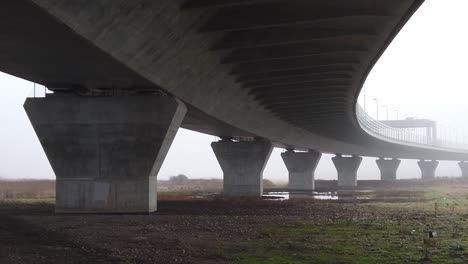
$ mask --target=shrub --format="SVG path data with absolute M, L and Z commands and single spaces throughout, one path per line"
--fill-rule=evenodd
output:
M 189 180 L 189 179 L 186 175 L 180 174 L 176 176 L 171 176 L 169 179 L 169 181 L 173 184 L 177 184 L 179 185 L 187 183 Z

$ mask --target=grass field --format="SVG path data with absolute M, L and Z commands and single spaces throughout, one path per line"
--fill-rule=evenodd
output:
M 385 202 L 350 204 L 335 214 L 325 215 L 320 220 L 304 218 L 291 225 L 273 224 L 260 226 L 256 229 L 261 235 L 259 239 L 229 246 L 225 251 L 238 263 L 289 263 L 293 264 L 306 263 L 416 263 L 424 262 L 435 263 L 468 263 L 468 201 L 466 197 L 459 194 L 451 195 L 444 193 L 431 191 L 424 194 L 425 201 L 388 203 Z M 430 231 L 437 237 L 429 237 Z
M 321 220 L 305 218 L 292 225 L 268 225 L 257 228 L 265 239 L 248 242 L 244 247 L 228 251 L 240 263 L 427 263 L 468 263 L 468 187 L 465 180 L 441 180 L 428 186 L 410 186 L 403 188 L 377 192 L 371 195 L 369 201 L 352 202 L 342 207 L 340 211 L 322 215 Z

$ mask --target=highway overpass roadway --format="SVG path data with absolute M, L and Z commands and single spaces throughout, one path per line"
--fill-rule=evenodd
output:
M 28 99 L 25 108 L 57 177 L 57 212 L 138 212 L 156 210 L 156 176 L 179 126 L 192 130 L 219 136 L 222 140 L 212 145 L 224 173 L 226 195 L 261 195 L 261 175 L 273 146 L 289 149 L 283 154 L 294 188 L 313 190 L 313 172 L 322 152 L 340 154 L 333 158 L 338 171 L 339 185 L 354 186 L 361 156 L 379 157 L 383 179 L 394 179 L 400 159 L 419 159 L 423 176 L 431 178 L 437 164 L 425 160 L 468 160 L 468 151 L 436 145 L 427 145 L 386 138 L 359 125 L 356 101 L 368 74 L 392 40 L 424 1 L 418 0 L 160 0 L 5 0 L 0 3 L 0 70 L 46 86 L 55 93 L 45 98 Z

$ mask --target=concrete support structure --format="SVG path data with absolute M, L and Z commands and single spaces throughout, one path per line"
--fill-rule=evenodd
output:
M 430 161 L 420 160 L 419 162 L 418 160 L 418 165 L 421 171 L 421 178 L 424 180 L 431 180 L 435 178 L 435 172 L 437 167 L 439 163 L 438 161 L 433 161 L 435 160 Z
M 376 161 L 381 173 L 381 180 L 384 181 L 395 181 L 397 178 L 397 171 L 399 166 L 401 162 L 401 160 L 397 159 L 388 159 L 380 158 L 376 160 Z
M 85 97 L 73 96 L 54 96 L 44 98 L 28 98 L 24 107 L 55 173 L 57 179 L 56 192 L 56 212 L 63 213 L 146 213 L 155 211 L 157 207 L 156 181 L 159 170 L 168 151 L 187 110 L 184 104 L 170 96 Z
M 312 191 L 315 189 L 314 174 L 316 168 L 319 162 L 322 155 L 320 152 L 313 151 L 311 150 L 307 152 L 297 152 L 289 150 L 281 154 L 283 160 L 288 170 L 289 174 L 289 183 L 288 188 L 292 191 Z
M 356 156 L 347 157 L 343 157 L 343 156 L 339 154 L 331 159 L 332 160 L 337 170 L 338 176 L 338 187 L 357 187 L 357 172 L 360 165 L 362 161 L 362 157 Z
M 261 197 L 263 193 L 263 185 L 262 181 L 263 175 L 263 171 L 272 151 L 272 144 L 267 141 L 246 141 L 236 142 L 229 140 L 222 140 L 217 142 L 213 142 L 211 145 L 224 174 L 224 195 L 233 197 L 242 196 Z
M 462 177 L 467 178 L 468 178 L 468 162 L 464 161 L 460 161 L 458 164 L 460 168 L 462 173 Z

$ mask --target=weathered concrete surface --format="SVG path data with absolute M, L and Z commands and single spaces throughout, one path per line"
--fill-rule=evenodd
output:
M 157 207 L 156 180 L 160 168 L 186 112 L 186 107 L 178 100 L 168 96 L 88 97 L 68 96 L 64 97 L 53 96 L 45 98 L 28 98 L 24 107 L 55 173 L 57 178 L 56 211 L 62 213 L 86 213 L 90 212 L 119 213 L 142 213 L 155 211 Z
M 380 158 L 376 160 L 377 164 L 381 173 L 381 180 L 386 181 L 395 181 L 397 178 L 397 171 L 399 166 L 401 162 L 401 160 L 397 159 L 386 159 Z
M 394 144 L 385 138 L 375 138 L 361 129 L 354 114 L 356 99 L 367 75 L 387 46 L 423 1 L 415 0 L 374 2 L 370 1 L 262 1 L 112 0 L 3 0 L 0 4 L 0 34 L 0 48 L 3 52 L 0 61 L 1 71 L 48 86 L 51 90 L 84 94 L 118 94 L 122 91 L 135 93 L 162 90 L 182 100 L 189 108 L 185 128 L 220 136 L 248 136 L 268 139 L 276 146 L 300 149 L 314 149 L 326 153 L 352 153 L 356 155 L 445 160 L 468 160 L 468 152 L 427 146 Z
M 194 1 L 191 9 L 185 0 L 163 0 L 157 1 L 135 0 L 93 0 L 73 1 L 57 0 L 34 0 L 30 13 L 14 12 L 6 6 L 3 19 L 8 24 L 12 17 L 22 18 L 20 25 L 26 24 L 23 34 L 14 34 L 18 28 L 5 27 L 0 35 L 6 36 L 5 55 L 17 50 L 16 42 L 31 45 L 20 50 L 36 51 L 41 55 L 48 43 L 38 42 L 43 39 L 62 40 L 63 30 L 48 31 L 49 26 L 29 14 L 51 16 L 57 24 L 68 27 L 68 32 L 78 35 L 120 64 L 174 96 L 201 113 L 200 118 L 189 124 L 188 128 L 219 136 L 251 136 L 265 138 L 273 142 L 276 146 L 318 150 L 325 153 L 352 153 L 357 155 L 425 159 L 465 159 L 468 155 L 433 147 L 407 146 L 373 138 L 360 128 L 354 113 L 357 96 L 368 73 L 392 39 L 423 1 L 419 0 L 389 1 L 384 3 L 339 1 L 246 1 L 239 2 L 213 1 Z M 17 53 L 4 59 L 16 66 L 4 70 L 27 77 L 27 72 L 37 72 L 37 68 L 51 70 L 38 77 L 30 76 L 31 80 L 47 79 L 59 69 L 67 70 L 66 74 L 76 75 L 68 60 L 59 60 L 50 67 L 43 67 L 42 56 L 24 56 L 24 61 L 34 60 L 34 64 L 17 64 Z M 71 89 L 78 87 L 89 90 L 114 87 L 113 79 L 104 78 L 91 83 L 58 83 Z M 39 29 L 41 37 L 29 42 L 17 37 L 30 34 L 28 28 Z M 82 50 L 78 42 L 71 42 L 72 50 Z M 125 81 L 131 84 L 133 77 L 129 76 Z M 227 129 L 217 129 L 222 122 Z M 52 47 L 47 54 L 54 55 Z M 8 0 L 12 3 L 20 0 Z
M 424 180 L 430 180 L 435 178 L 435 172 L 437 167 L 439 163 L 438 161 L 430 161 L 420 160 L 422 161 L 418 161 L 418 165 L 421 171 L 421 178 Z
M 460 168 L 462 173 L 462 177 L 468 177 L 468 162 L 464 161 L 459 162 L 458 164 Z
M 263 171 L 272 151 L 272 145 L 270 142 L 261 140 L 249 142 L 245 141 L 239 142 L 234 142 L 230 140 L 222 140 L 217 142 L 213 142 L 211 145 L 224 174 L 224 189 L 223 194 L 226 196 L 249 196 L 258 197 L 262 196 L 263 190 L 263 185 L 262 181 L 263 175 Z
M 283 160 L 288 170 L 289 174 L 289 182 L 288 186 L 289 190 L 309 191 L 313 191 L 315 188 L 315 177 L 314 173 L 322 155 L 320 152 L 313 151 L 311 150 L 307 152 L 297 152 L 289 150 L 281 154 Z
M 342 155 L 338 155 L 334 157 L 333 156 L 332 160 L 337 170 L 338 178 L 338 187 L 357 187 L 357 172 L 360 165 L 362 161 L 362 157 L 356 156 L 346 157 L 340 156 Z

